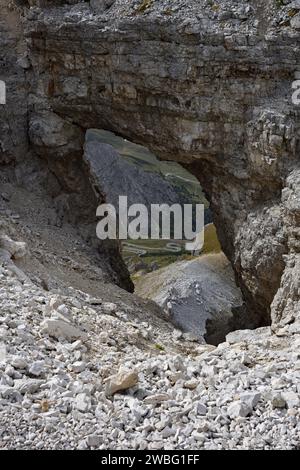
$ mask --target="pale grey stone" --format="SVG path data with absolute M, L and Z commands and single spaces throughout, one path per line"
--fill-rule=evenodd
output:
M 202 416 L 206 415 L 208 410 L 207 411 L 207 407 L 203 404 L 199 402 L 200 403 L 197 403 L 196 407 L 196 411 L 197 415 L 201 415 Z
M 101 437 L 101 436 L 94 434 L 90 434 L 92 435 L 87 436 L 87 441 L 86 441 L 89 447 L 93 447 L 98 448 L 102 442 L 103 441 Z
M 11 358 L 10 363 L 15 369 L 26 369 L 27 367 L 27 362 L 24 358 L 17 356 L 15 356 Z
M 28 370 L 29 374 L 34 376 L 37 377 L 44 375 L 46 370 L 45 369 L 45 365 L 44 361 L 35 361 L 29 366 Z
M 88 394 L 84 393 L 81 393 L 77 395 L 74 400 L 74 407 L 79 411 L 83 413 L 90 411 L 92 405 L 91 402 L 91 398 Z
M 261 394 L 256 392 L 246 392 L 241 394 L 240 395 L 240 399 L 242 403 L 243 403 L 250 407 L 248 408 L 255 409 L 258 404 L 261 398 Z
M 245 418 L 251 414 L 252 412 L 252 408 L 250 408 L 247 404 L 237 401 L 235 402 L 234 402 L 228 407 L 227 412 L 228 416 L 232 419 L 235 419 L 241 417 L 241 418 Z
M 281 393 L 274 393 L 272 397 L 271 401 L 273 408 L 285 408 L 286 406 L 286 402 Z
M 83 372 L 86 368 L 86 363 L 83 361 L 76 361 L 78 362 L 74 362 L 71 367 L 72 371 L 76 372 L 74 373 L 79 373 Z
M 292 391 L 285 391 L 287 392 L 283 392 L 282 395 L 283 398 L 286 403 L 288 409 L 292 408 L 296 408 L 299 407 L 300 403 L 299 396 L 298 394 Z
M 15 380 L 14 387 L 23 395 L 30 393 L 28 394 L 33 394 L 39 391 L 41 387 L 41 386 L 44 382 L 42 380 L 32 379 L 18 379 L 20 380 Z
M 299 30 L 300 30 L 300 14 L 297 15 L 291 18 L 291 26 L 296 29 Z
M 85 339 L 86 335 L 80 330 L 74 326 L 68 323 L 61 320 L 51 319 L 46 319 L 41 325 L 41 331 L 48 334 L 50 336 L 54 337 L 58 339 L 60 338 L 64 338 L 69 341 L 74 341 L 78 339 Z
M 149 404 L 156 405 L 166 401 L 170 400 L 170 395 L 166 393 L 159 393 L 161 394 L 156 394 L 150 395 L 144 398 L 144 402 L 145 404 Z

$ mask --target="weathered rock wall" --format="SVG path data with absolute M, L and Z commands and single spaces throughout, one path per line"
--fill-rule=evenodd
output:
M 50 106 L 37 95 L 32 94 L 36 89 L 39 74 L 44 72 L 32 67 L 31 59 L 28 55 L 27 43 L 24 37 L 23 28 L 27 21 L 24 16 L 24 12 L 30 16 L 34 12 L 28 6 L 39 3 L 20 0 L 6 1 L 0 0 L 0 80 L 6 83 L 6 104 L 0 105 L 0 192 L 7 181 L 38 193 L 45 192 L 45 196 L 53 198 L 53 208 L 57 213 L 57 218 L 50 223 L 63 223 L 75 225 L 82 237 L 95 251 L 95 260 L 98 260 L 104 274 L 99 280 L 108 279 L 129 290 L 134 289 L 125 265 L 119 255 L 119 249 L 116 243 L 101 244 L 96 237 L 95 229 L 96 223 L 95 210 L 98 202 L 92 190 L 82 158 L 82 149 L 84 138 L 84 132 L 73 124 L 71 120 L 66 120 L 51 112 Z M 43 110 L 37 122 L 31 118 L 38 108 Z M 39 2 L 42 7 L 56 4 L 50 2 Z M 5 234 L 5 223 L 1 229 Z
M 28 135 L 27 131 L 28 117 L 28 107 L 27 98 L 29 89 L 27 78 L 29 64 L 26 55 L 26 47 L 23 40 L 22 29 L 22 25 L 20 19 L 20 11 L 12 3 L 5 0 L 0 0 L 0 42 L 1 46 L 0 55 L 0 80 L 5 82 L 7 91 L 7 105 L 0 105 L 0 165 L 23 159 L 28 149 Z

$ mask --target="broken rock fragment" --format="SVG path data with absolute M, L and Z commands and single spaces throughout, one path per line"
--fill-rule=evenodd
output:
M 11 256 L 11 257 L 15 259 L 19 259 L 25 256 L 27 252 L 27 247 L 26 243 L 14 241 L 7 236 L 6 235 L 2 235 L 1 237 L 0 235 L 0 248 L 7 251 Z
M 119 391 L 126 390 L 135 386 L 138 382 L 138 375 L 135 371 L 131 371 L 121 368 L 117 374 L 112 376 L 107 379 L 106 386 L 106 395 L 109 396 L 113 395 Z
M 232 403 L 229 407 L 227 411 L 228 416 L 232 419 L 236 419 L 240 417 L 242 418 L 246 418 L 247 416 L 251 415 L 253 410 L 246 404 L 240 401 L 237 401 Z
M 57 338 L 55 339 L 63 338 L 71 342 L 80 339 L 86 339 L 86 334 L 71 324 L 61 320 L 51 319 L 47 319 L 42 322 L 41 326 L 42 328 L 42 332 L 47 334 L 52 337 Z

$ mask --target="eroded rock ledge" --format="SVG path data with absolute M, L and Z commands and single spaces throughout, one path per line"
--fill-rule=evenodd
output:
M 32 144 L 39 154 L 46 158 L 60 178 L 62 166 L 66 177 L 66 163 L 78 158 L 82 133 L 89 127 L 106 128 L 147 146 L 162 158 L 180 161 L 198 176 L 211 201 L 216 225 L 223 248 L 233 265 L 238 283 L 241 287 L 257 326 L 269 323 L 271 314 L 275 325 L 282 320 L 290 322 L 299 310 L 299 235 L 300 204 L 299 161 L 300 108 L 291 104 L 292 84 L 300 64 L 298 17 L 300 8 L 295 1 L 280 10 L 273 2 L 241 1 L 217 2 L 214 10 L 209 2 L 188 1 L 169 2 L 155 0 L 148 9 L 141 8 L 143 2 L 126 2 L 118 0 L 102 14 L 96 14 L 88 3 L 58 8 L 38 8 L 27 10 L 25 24 L 33 76 L 29 112 L 29 132 Z M 52 145 L 51 132 L 58 139 L 57 116 L 65 122 L 61 128 L 63 145 Z M 68 139 L 74 132 L 78 135 L 78 147 L 74 149 L 74 139 Z M 46 7 L 56 4 L 49 1 L 39 5 Z

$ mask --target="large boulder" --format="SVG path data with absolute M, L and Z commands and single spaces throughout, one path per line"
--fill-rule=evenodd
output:
M 192 333 L 201 341 L 205 340 L 212 344 L 217 344 L 225 340 L 226 335 L 234 329 L 255 326 L 255 319 L 247 315 L 240 290 L 235 285 L 233 272 L 229 262 L 224 255 L 218 254 L 204 255 L 193 260 L 181 261 L 155 272 L 139 278 L 136 283 L 136 292 L 141 296 L 155 301 L 164 309 L 173 323 L 183 331 Z

